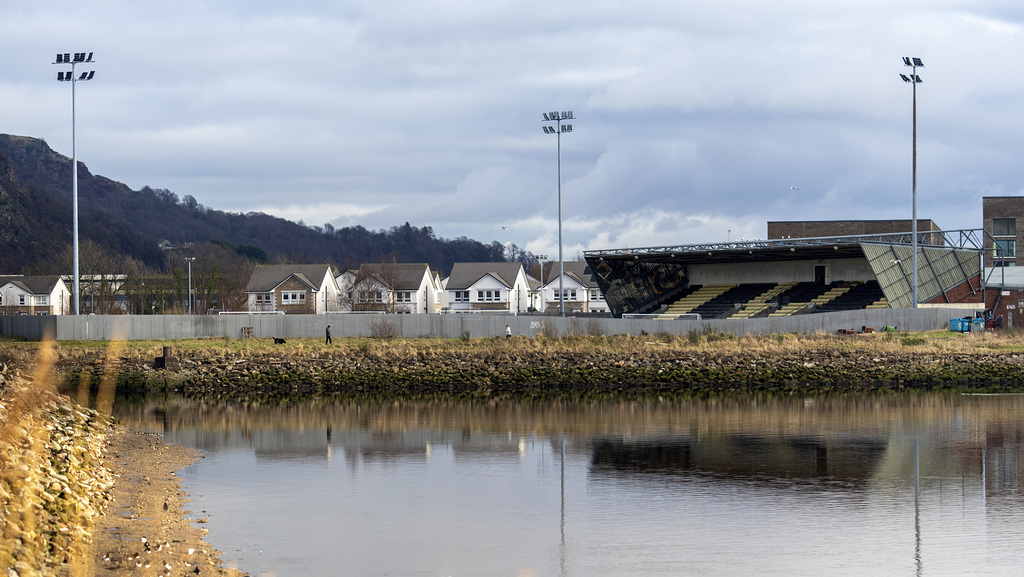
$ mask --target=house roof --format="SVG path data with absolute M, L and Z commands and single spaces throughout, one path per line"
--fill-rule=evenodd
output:
M 33 275 L 29 276 L 19 275 L 9 275 L 7 276 L 0 276 L 0 286 L 10 283 L 14 284 L 28 293 L 33 294 L 50 294 L 60 279 L 60 275 Z
M 585 287 L 590 288 L 599 288 L 595 280 L 587 262 L 583 261 L 563 261 L 563 267 L 565 276 L 573 279 Z M 545 286 L 558 281 L 559 265 L 558 261 L 545 262 L 543 279 L 544 277 Z
M 454 263 L 446 285 L 446 290 L 464 290 L 469 288 L 486 275 L 491 275 L 508 287 L 512 287 L 523 266 L 518 262 L 480 262 L 478 263 Z
M 356 278 L 356 285 L 368 277 L 373 278 L 391 290 L 419 290 L 425 274 L 429 269 L 426 263 L 369 263 L 361 265 Z
M 246 292 L 267 292 L 272 291 L 289 277 L 294 276 L 314 289 L 319 289 L 325 276 L 330 276 L 333 280 L 333 274 L 329 265 L 323 264 L 319 265 L 257 265 L 254 270 L 247 285 Z

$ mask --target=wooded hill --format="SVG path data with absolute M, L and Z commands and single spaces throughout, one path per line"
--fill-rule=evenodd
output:
M 94 245 L 107 255 L 128 257 L 152 271 L 170 273 L 175 266 L 158 244 L 165 240 L 180 248 L 207 243 L 229 248 L 250 262 L 299 263 L 330 263 L 342 270 L 358 267 L 359 263 L 389 261 L 427 263 L 446 274 L 454 262 L 505 261 L 504 247 L 496 241 L 486 244 L 467 238 L 446 239 L 436 237 L 429 226 L 417 227 L 407 224 L 373 232 L 360 226 L 339 228 L 308 226 L 258 212 L 232 213 L 205 207 L 190 195 L 180 197 L 172 191 L 147 187 L 134 192 L 127 185 L 89 172 L 88 168 L 79 161 L 79 214 L 80 242 Z M 71 159 L 52 150 L 43 140 L 29 137 L 0 134 L 0 274 L 30 273 L 69 274 L 70 270 L 42 270 L 64 260 L 72 242 L 72 212 Z

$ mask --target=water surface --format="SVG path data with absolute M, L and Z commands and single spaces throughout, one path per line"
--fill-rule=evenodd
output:
M 1024 396 L 915 395 L 908 396 L 724 397 L 705 400 L 583 403 L 450 402 L 339 403 L 313 399 L 278 404 L 204 403 L 169 395 L 115 404 L 116 416 L 135 429 L 162 431 L 168 441 L 202 449 L 207 456 L 181 473 L 197 517 L 208 518 L 208 542 L 224 552 L 225 561 L 254 575 L 593 576 L 696 575 L 1018 575 L 1024 565 L 1024 504 L 1020 485 Z

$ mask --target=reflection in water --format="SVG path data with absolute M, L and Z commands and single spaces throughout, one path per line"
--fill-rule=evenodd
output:
M 135 429 L 161 431 L 169 441 L 203 449 L 208 456 L 184 472 L 186 487 L 210 516 L 210 541 L 249 573 L 271 570 L 278 574 L 354 574 L 549 575 L 735 575 L 1004 574 L 1021 566 L 1024 511 L 1020 486 L 1024 397 L 947 395 L 779 397 L 738 396 L 681 402 L 527 403 L 505 402 L 449 402 L 337 403 L 322 399 L 272 405 L 196 401 L 172 395 L 115 402 L 115 416 Z

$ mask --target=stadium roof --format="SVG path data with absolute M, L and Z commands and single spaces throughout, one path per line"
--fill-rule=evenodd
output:
M 688 285 L 688 265 L 699 265 L 844 259 L 865 259 L 892 308 L 912 306 L 913 233 L 899 233 L 805 238 L 793 238 L 639 248 L 588 251 L 584 253 L 614 315 L 647 310 L 670 301 Z M 981 229 L 948 231 L 918 231 L 918 292 L 923 295 L 919 302 L 927 302 L 933 298 L 949 299 L 949 291 L 962 284 L 969 283 L 981 273 L 981 255 L 984 250 L 985 231 Z
M 653 247 L 585 251 L 586 258 L 641 258 L 649 262 L 668 262 L 676 264 L 715 264 L 720 263 L 864 257 L 863 244 L 912 245 L 912 232 L 889 234 L 760 240 Z M 955 248 L 982 252 L 984 231 L 976 229 L 949 231 L 919 231 L 919 248 Z

